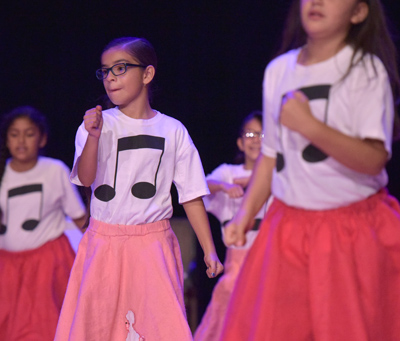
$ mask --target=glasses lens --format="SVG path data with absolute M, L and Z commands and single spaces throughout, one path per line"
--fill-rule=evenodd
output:
M 96 72 L 96 75 L 97 79 L 102 80 L 106 78 L 108 74 L 108 70 L 104 68 L 100 69 L 99 68 Z
M 116 76 L 123 74 L 126 72 L 126 65 L 125 63 L 121 63 L 113 66 L 111 70 L 112 70 L 112 73 Z
M 264 138 L 264 134 L 263 133 L 255 132 L 247 132 L 243 134 L 243 137 L 248 138 L 256 138 L 256 137 L 261 139 Z

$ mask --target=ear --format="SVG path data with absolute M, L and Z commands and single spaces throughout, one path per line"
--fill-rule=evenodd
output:
M 150 83 L 153 79 L 155 75 L 155 70 L 154 66 L 150 65 L 148 65 L 145 69 L 143 73 L 143 83 L 146 85 Z
M 362 23 L 367 17 L 369 13 L 369 7 L 367 3 L 363 1 L 360 1 L 356 6 L 356 7 L 350 20 L 352 24 L 356 25 L 357 24 Z
M 43 134 L 39 143 L 39 147 L 41 148 L 45 147 L 45 146 L 47 143 L 47 134 Z
M 238 139 L 237 137 L 237 143 L 238 149 L 242 152 L 244 151 L 244 147 L 243 138 L 239 137 Z

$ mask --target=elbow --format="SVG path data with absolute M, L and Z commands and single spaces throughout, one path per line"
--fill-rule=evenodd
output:
M 369 162 L 364 169 L 363 173 L 364 173 L 371 176 L 376 176 L 380 174 L 385 167 L 386 166 L 387 158 L 387 157 L 383 158 L 380 158 L 374 162 Z

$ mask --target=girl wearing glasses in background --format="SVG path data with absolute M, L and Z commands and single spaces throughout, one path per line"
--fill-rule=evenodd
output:
M 185 127 L 178 121 L 151 108 L 149 101 L 150 86 L 155 75 L 157 64 L 156 54 L 150 43 L 144 38 L 118 38 L 107 45 L 101 56 L 102 67 L 96 74 L 103 82 L 108 97 L 116 107 L 103 111 L 100 105 L 87 111 L 76 135 L 76 154 L 71 179 L 75 184 L 92 187 L 90 224 L 80 244 L 71 275 L 57 330 L 56 340 L 124 340 L 128 337 L 125 325 L 126 316 L 135 316 L 133 328 L 138 335 L 146 340 L 191 340 L 192 336 L 186 318 L 183 294 L 183 271 L 179 245 L 169 223 L 172 213 L 170 190 L 172 183 L 176 185 L 182 205 L 203 249 L 208 277 L 215 277 L 224 270 L 216 254 L 202 197 L 209 193 L 199 155 Z
M 272 192 L 274 199 L 261 226 L 259 234 L 243 265 L 229 306 L 222 337 L 225 341 L 246 340 L 398 340 L 400 333 L 400 210 L 398 202 L 384 189 L 388 181 L 385 165 L 390 156 L 395 113 L 393 100 L 398 98 L 399 83 L 395 47 L 389 35 L 380 0 L 294 0 L 288 16 L 283 53 L 268 65 L 265 72 L 263 95 L 265 134 L 262 151 L 240 209 L 225 230 L 225 244 L 241 246 L 245 241 L 245 232 L 251 224 L 252 218 Z
M 75 186 L 70 183 L 69 178 L 70 170 L 61 161 L 39 155 L 47 142 L 47 126 L 45 118 L 38 110 L 28 106 L 16 108 L 2 117 L 0 155 L 0 209 L 1 222 L 0 229 L 0 276 L 1 280 L 0 293 L 0 340 L 33 340 L 50 341 L 54 340 L 57 323 L 75 254 L 64 232 L 67 226 L 66 215 L 72 218 L 75 224 L 80 228 L 85 224 L 86 212 L 80 196 Z
M 245 118 L 240 129 L 237 145 L 240 152 L 235 160 L 237 164 L 222 164 L 206 177 L 211 194 L 204 197 L 205 209 L 214 215 L 220 222 L 222 228 L 234 215 L 239 207 L 256 161 L 261 151 L 261 142 L 263 137 L 262 128 L 262 111 L 255 111 Z M 268 207 L 265 203 L 262 208 L 255 217 L 252 227 L 246 234 L 246 244 L 239 247 L 232 246 L 227 248 L 223 275 L 218 281 L 213 291 L 212 297 L 200 324 L 196 330 L 194 337 L 195 341 L 219 340 L 228 304 L 241 266 L 247 253 L 258 233 L 258 227 Z

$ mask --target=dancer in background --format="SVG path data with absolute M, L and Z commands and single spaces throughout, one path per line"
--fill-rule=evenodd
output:
M 398 98 L 398 79 L 395 48 L 388 32 L 380 0 L 295 0 L 290 10 L 284 40 L 284 53 L 272 61 L 266 69 L 263 88 L 265 136 L 262 146 L 262 155 L 258 160 L 240 209 L 225 230 L 224 238 L 227 245 L 242 245 L 245 241 L 245 232 L 251 224 L 253 217 L 272 192 L 274 199 L 261 226 L 259 234 L 243 265 L 228 310 L 221 340 L 398 340 L 400 333 L 400 204 L 384 189 L 388 181 L 385 165 L 390 156 L 395 113 L 394 98 Z
M 110 99 L 117 107 L 102 111 L 101 105 L 89 110 L 84 114 L 84 121 L 77 131 L 75 160 L 71 178 L 75 184 L 93 187 L 90 224 L 82 239 L 71 275 L 57 330 L 56 340 L 125 340 L 128 336 L 125 324 L 127 314 L 134 317 L 134 331 L 146 340 L 191 340 L 192 336 L 187 322 L 183 293 L 183 269 L 179 245 L 168 220 L 172 217 L 171 186 L 175 182 L 182 205 L 203 249 L 208 277 L 215 277 L 224 270 L 216 254 L 202 197 L 209 193 L 199 155 L 185 127 L 178 121 L 151 108 L 149 100 L 150 88 L 157 66 L 156 54 L 151 44 L 143 38 L 123 37 L 108 43 L 101 56 L 101 67 L 95 74 L 101 80 Z
M 261 142 L 263 137 L 262 128 L 262 111 L 255 111 L 246 117 L 241 126 L 237 140 L 239 151 L 236 164 L 222 164 L 206 177 L 211 194 L 204 197 L 205 209 L 220 220 L 222 229 L 234 215 L 239 207 L 256 161 L 261 151 Z M 194 341 L 203 341 L 219 340 L 227 308 L 240 268 L 249 249 L 258 233 L 258 227 L 268 207 L 266 203 L 258 213 L 251 229 L 246 234 L 246 244 L 240 247 L 232 246 L 227 248 L 224 266 L 224 273 L 214 288 L 211 300 L 194 335 Z
M 38 155 L 47 142 L 47 127 L 44 116 L 37 110 L 31 107 L 18 107 L 3 117 L 1 126 L 0 191 L 1 224 L 0 229 L 0 277 L 2 281 L 0 288 L 0 340 L 53 340 L 62 304 L 75 254 L 64 232 L 66 225 L 66 216 L 70 217 L 78 227 L 82 226 L 86 219 L 84 206 L 76 187 L 69 182 L 69 170 L 65 164 L 58 160 Z

